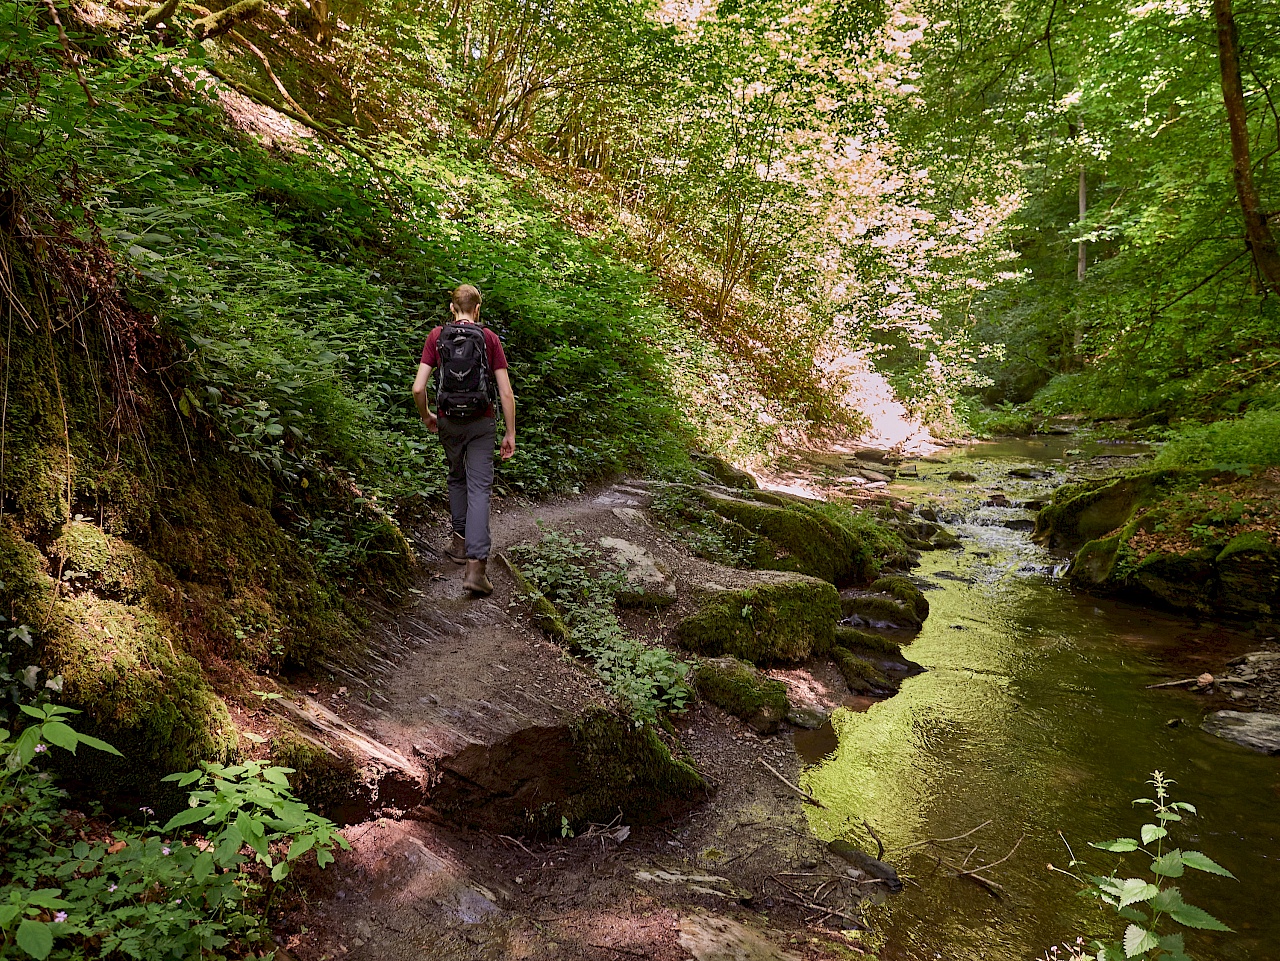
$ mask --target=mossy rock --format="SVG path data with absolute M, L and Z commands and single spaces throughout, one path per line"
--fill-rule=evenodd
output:
M 889 594 L 899 601 L 903 606 L 912 610 L 921 623 L 928 617 L 930 609 L 928 600 L 920 589 L 906 577 L 898 576 L 887 576 L 876 579 L 870 586 L 871 591 Z
M 770 734 L 776 731 L 780 722 L 788 713 L 789 705 L 785 686 L 782 682 L 764 677 L 751 665 L 732 657 L 705 660 L 700 663 L 694 672 L 694 682 L 699 694 L 709 702 L 742 720 L 759 733 Z
M 691 454 L 693 462 L 709 473 L 718 482 L 726 487 L 745 490 L 759 490 L 759 485 L 755 478 L 747 472 L 714 455 L 702 453 Z
M 923 623 L 914 603 L 906 603 L 890 593 L 857 591 L 843 594 L 840 599 L 842 616 L 858 626 L 867 626 L 880 629 L 919 630 Z
M 695 489 L 694 494 L 704 506 L 744 529 L 758 539 L 752 562 L 757 567 L 788 571 L 811 575 L 839 585 L 872 578 L 880 565 L 875 552 L 880 544 L 896 541 L 895 548 L 901 551 L 900 540 L 887 531 L 858 530 L 850 523 L 842 523 L 834 517 L 838 509 L 797 498 L 786 498 L 771 492 L 757 492 L 749 496 L 731 497 Z
M 603 707 L 590 708 L 566 725 L 525 729 L 496 745 L 474 745 L 441 763 L 440 778 L 428 801 L 451 819 L 473 826 L 508 833 L 560 836 L 564 820 L 577 829 L 589 823 L 607 823 L 622 813 L 625 824 L 651 824 L 683 812 L 705 795 L 706 783 L 690 763 L 675 757 L 650 725 L 636 726 L 631 718 Z
M 143 551 L 121 539 L 108 534 L 95 524 L 79 521 L 70 521 L 63 525 L 61 533 L 50 548 L 49 562 L 62 571 L 64 578 L 80 575 L 85 579 L 81 586 L 90 588 L 98 595 L 128 603 L 136 603 L 146 599 L 158 607 L 168 599 L 159 596 L 157 580 L 160 574 L 157 564 Z
M 290 785 L 297 797 L 318 813 L 329 817 L 348 804 L 365 789 L 357 766 L 353 760 L 282 724 L 282 729 L 270 742 L 270 759 L 273 764 L 294 769 L 289 778 Z
M 1196 484 L 1212 476 L 1217 472 L 1210 470 L 1167 469 L 1144 472 L 1062 486 L 1055 491 L 1051 503 L 1038 512 L 1033 540 L 1050 547 L 1077 547 L 1088 541 L 1102 538 L 1123 527 L 1137 510 L 1179 486 Z
M 832 652 L 832 657 L 849 687 L 853 693 L 872 696 L 881 696 L 893 693 L 896 688 L 879 668 L 869 659 L 862 657 L 843 647 L 835 647 Z
M 703 598 L 699 611 L 681 621 L 676 628 L 677 639 L 687 649 L 705 656 L 729 655 L 756 665 L 775 663 L 796 663 L 810 656 L 829 652 L 833 641 L 835 625 L 840 616 L 840 599 L 832 584 L 818 578 L 794 575 L 762 582 L 750 588 L 711 593 Z
M 835 631 L 835 647 L 842 647 L 858 654 L 885 657 L 901 657 L 901 644 L 887 636 L 857 629 L 848 625 L 838 624 Z

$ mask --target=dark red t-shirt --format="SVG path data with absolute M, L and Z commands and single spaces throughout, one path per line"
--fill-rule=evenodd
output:
M 509 366 L 500 340 L 496 333 L 487 328 L 483 328 L 489 366 L 491 371 L 507 370 Z M 438 343 L 443 327 L 437 326 L 430 333 L 425 343 L 421 356 L 421 363 L 434 369 L 439 366 Z M 486 413 L 486 416 L 496 416 L 492 404 Z

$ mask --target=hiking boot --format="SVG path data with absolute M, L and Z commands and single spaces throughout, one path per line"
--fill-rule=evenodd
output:
M 469 559 L 465 562 L 467 566 L 463 584 L 464 588 L 480 596 L 487 596 L 493 592 L 493 587 L 486 575 L 487 560 L 483 559 Z
M 465 538 L 461 535 L 454 532 L 448 546 L 444 548 L 444 552 L 445 557 L 457 564 L 465 564 L 467 561 L 465 550 Z

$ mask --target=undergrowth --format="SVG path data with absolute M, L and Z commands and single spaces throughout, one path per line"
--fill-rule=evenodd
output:
M 1155 464 L 1160 467 L 1267 466 L 1280 464 L 1280 408 L 1250 410 L 1238 417 L 1209 424 L 1180 427 L 1172 433 L 1168 442 L 1156 457 Z
M 538 543 L 514 546 L 510 553 L 533 588 L 557 608 L 569 632 L 568 643 L 590 660 L 604 682 L 628 707 L 638 722 L 655 722 L 661 712 L 682 712 L 692 696 L 688 678 L 691 665 L 673 656 L 669 651 L 629 635 L 619 622 L 614 599 L 626 586 L 626 577 L 606 561 L 597 550 L 572 537 L 546 530 Z

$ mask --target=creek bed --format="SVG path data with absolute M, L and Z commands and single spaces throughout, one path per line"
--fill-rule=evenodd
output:
M 1027 533 L 1003 525 L 1033 516 L 1027 511 L 981 505 L 998 489 L 1013 503 L 1044 496 L 1066 478 L 1067 450 L 1082 446 L 1085 454 L 1135 454 L 1140 448 L 1087 446 L 1074 437 L 974 445 L 954 453 L 948 464 L 920 463 L 920 478 L 893 490 L 921 504 L 931 501 L 962 539 L 965 550 L 926 552 L 916 573 L 925 583 L 933 612 L 905 654 L 929 669 L 888 701 L 837 712 L 829 728 L 796 740 L 809 765 L 802 779 L 828 807 L 809 809 L 812 828 L 822 838 L 845 836 L 873 846 L 861 824 L 867 820 L 888 846 L 887 860 L 914 879 L 905 892 L 867 910 L 883 959 L 1030 961 L 1064 940 L 1119 931 L 1113 916 L 1075 895 L 1080 886 L 1047 865 L 1068 866 L 1067 844 L 1098 873 L 1107 873 L 1120 857 L 1089 848 L 1088 842 L 1135 835 L 1145 818 L 1130 800 L 1150 796 L 1149 774 L 1157 768 L 1176 781 L 1174 797 L 1194 803 L 1201 813 L 1173 831 L 1176 845 L 1208 854 L 1235 874 L 1239 882 L 1190 872 L 1178 881 L 1187 897 L 1237 930 L 1235 934 L 1188 934 L 1188 949 L 1200 961 L 1259 961 L 1280 956 L 1280 758 L 1264 756 L 1203 733 L 1198 726 L 1208 707 L 1205 697 L 1178 690 L 1147 690 L 1145 685 L 1220 669 L 1227 659 L 1258 646 L 1259 638 L 1241 631 L 1071 592 L 1053 576 L 1065 559 L 1033 546 Z M 944 857 L 973 866 L 1003 857 L 1023 838 L 1014 856 L 986 874 L 1006 889 L 1002 898 L 937 866 L 928 846 L 902 850 L 927 839 L 956 837 L 989 820 L 990 826 L 940 848 Z M 1008 470 L 1027 465 L 1056 471 L 1053 478 L 1017 479 Z M 1128 877 L 1146 873 L 1147 860 L 1128 854 Z M 944 480 L 956 468 L 979 476 L 965 486 Z

